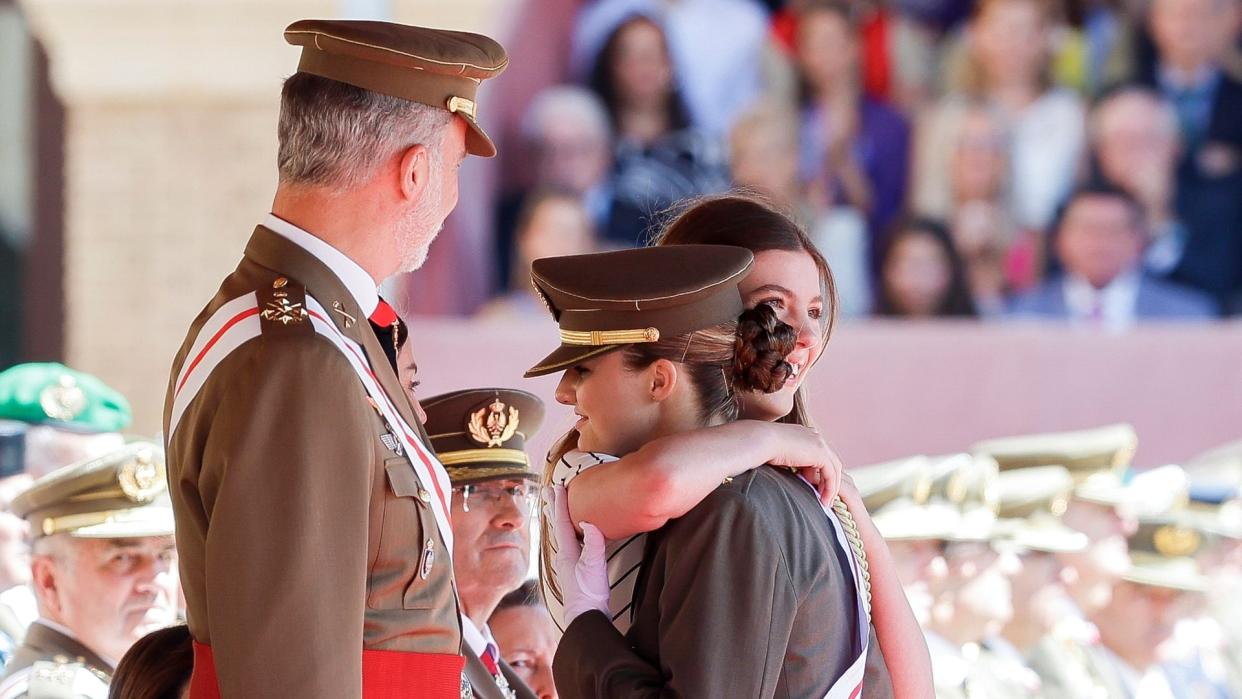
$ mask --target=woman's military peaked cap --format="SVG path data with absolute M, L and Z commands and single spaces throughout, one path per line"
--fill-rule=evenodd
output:
M 632 344 L 659 341 L 736 319 L 744 309 L 738 286 L 754 262 L 752 252 L 739 247 L 718 245 L 680 245 L 538 259 L 532 265 L 532 283 L 560 326 L 560 346 L 525 373 L 528 378 L 562 370 L 578 362 Z

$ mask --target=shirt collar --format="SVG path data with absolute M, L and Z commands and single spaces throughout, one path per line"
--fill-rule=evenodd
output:
M 478 657 L 482 657 L 485 652 L 488 645 L 495 645 L 490 629 L 486 624 L 481 629 L 474 624 L 467 616 L 461 615 L 463 638 L 470 650 Z
M 1218 70 L 1210 64 L 1201 66 L 1190 74 L 1165 65 L 1158 66 L 1158 80 L 1161 87 L 1166 90 L 1196 94 L 1207 94 L 1214 90 L 1219 76 Z
M 362 267 L 343 253 L 313 234 L 269 212 L 264 219 L 262 225 L 305 250 L 325 265 L 342 281 L 365 315 L 369 317 L 378 307 L 379 297 L 375 281 Z

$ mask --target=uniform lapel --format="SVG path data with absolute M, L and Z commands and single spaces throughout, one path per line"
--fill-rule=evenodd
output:
M 428 445 L 426 435 L 416 417 L 407 392 L 402 387 L 365 314 L 339 277 L 316 257 L 287 239 L 262 226 L 257 226 L 247 246 L 245 255 L 257 263 L 304 285 L 308 295 L 316 299 L 328 312 L 328 319 L 340 332 L 363 348 L 368 364 L 383 390 L 409 427 L 418 433 L 424 445 Z
M 64 656 L 75 660 L 80 658 L 82 663 L 111 675 L 114 671 L 113 666 L 75 639 L 45 625 L 35 622 L 31 626 L 27 632 L 25 643 L 47 657 Z

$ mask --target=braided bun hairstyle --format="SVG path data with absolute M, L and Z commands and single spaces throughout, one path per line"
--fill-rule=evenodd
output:
M 792 374 L 792 367 L 786 360 L 797 344 L 797 334 L 792 327 L 778 319 L 774 310 L 769 305 L 759 305 L 742 313 L 738 318 L 733 361 L 733 383 L 740 389 L 770 393 L 780 390 Z

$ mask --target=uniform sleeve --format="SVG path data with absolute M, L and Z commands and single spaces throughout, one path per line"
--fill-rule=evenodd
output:
M 374 461 L 371 419 L 358 380 L 345 361 L 326 341 L 313 336 L 265 338 L 244 366 L 230 374 L 205 447 L 200 485 L 210 519 L 206 537 L 205 578 L 208 622 L 221 695 L 227 699 L 262 696 L 360 697 L 362 687 L 361 658 L 368 555 L 368 513 Z
M 562 697 L 773 697 L 776 691 L 798 606 L 798 597 L 779 547 L 765 530 L 758 512 L 735 492 L 721 488 L 683 518 L 672 523 L 658 546 L 664 548 L 662 588 L 658 594 L 658 665 L 638 654 L 599 612 L 576 618 L 562 639 L 554 665 L 555 682 Z M 639 613 L 632 634 L 640 634 L 643 614 Z

